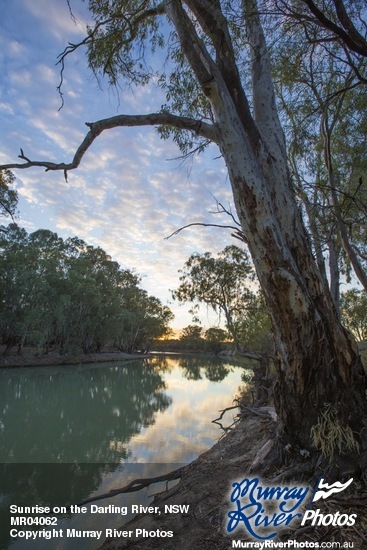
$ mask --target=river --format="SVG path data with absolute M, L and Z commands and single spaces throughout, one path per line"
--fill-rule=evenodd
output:
M 25 506 L 65 506 L 125 485 L 136 477 L 149 477 L 167 472 L 191 461 L 213 444 L 223 432 L 211 421 L 218 416 L 219 410 L 232 405 L 233 398 L 242 382 L 243 368 L 232 362 L 193 356 L 157 356 L 139 361 L 75 366 L 4 369 L 0 370 L 0 392 L 1 398 L 0 421 L 0 508 L 2 525 L 10 525 L 10 505 Z M 56 540 L 39 539 L 34 542 L 10 536 L 10 528 L 1 531 L 0 548 L 27 549 L 91 550 L 100 546 L 101 542 L 61 537 Z M 62 514 L 57 516 L 57 528 L 65 533 L 67 528 L 79 529 L 116 528 L 133 516 L 117 514 L 90 514 L 89 506 L 86 514 Z M 99 506 L 112 505 L 131 508 L 131 504 L 148 504 L 157 486 L 147 490 L 100 501 Z M 16 526 L 17 530 L 38 528 Z M 232 417 L 229 413 L 225 419 L 230 424 Z

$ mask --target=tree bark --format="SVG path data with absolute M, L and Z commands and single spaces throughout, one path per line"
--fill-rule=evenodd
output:
M 267 93 L 259 108 L 258 128 L 261 134 L 261 146 L 254 151 L 240 124 L 236 111 L 224 88 L 213 86 L 212 93 L 216 98 L 212 103 L 220 133 L 220 149 L 227 165 L 237 211 L 271 315 L 278 356 L 276 363 L 278 379 L 275 390 L 275 405 L 280 421 L 277 444 L 268 457 L 266 466 L 302 459 L 305 450 L 310 457 L 322 454 L 320 463 L 328 464 L 340 473 L 346 468 L 362 469 L 366 475 L 365 447 L 366 443 L 364 373 L 356 345 L 349 334 L 340 324 L 330 293 L 326 290 L 315 261 L 301 215 L 295 200 L 287 168 L 287 161 L 275 107 L 271 97 L 272 83 L 262 32 L 258 19 L 254 17 L 248 28 L 249 41 L 253 43 L 255 81 L 254 96 L 261 100 L 261 94 L 256 94 L 256 85 Z M 324 425 L 324 442 L 316 437 Z
M 276 364 L 278 379 L 274 394 L 277 413 L 281 423 L 279 433 L 280 452 L 279 459 L 285 462 L 289 457 L 285 456 L 284 449 L 293 448 L 296 458 L 301 449 L 305 449 L 311 454 L 321 448 L 312 436 L 312 430 L 320 423 L 327 404 L 333 404 L 336 412 L 332 421 L 346 434 L 339 451 L 337 442 L 327 458 L 340 468 L 346 464 L 343 455 L 355 458 L 357 449 L 364 447 L 366 406 L 364 392 L 364 374 L 356 345 L 340 324 L 331 296 L 326 291 L 311 252 L 311 248 L 305 230 L 302 238 L 297 237 L 297 232 L 293 232 L 292 248 L 282 236 L 271 198 L 266 191 L 266 179 L 261 176 L 255 166 L 248 171 L 248 163 L 244 167 L 243 150 L 238 139 L 234 139 L 229 125 L 227 134 L 223 132 L 222 152 L 228 167 L 237 209 L 271 316 L 278 357 Z M 292 211 L 290 201 L 286 207 L 290 220 L 297 224 L 298 209 L 294 200 Z M 348 450 L 346 442 L 353 432 L 354 442 Z M 326 427 L 332 437 L 332 424 Z M 274 163 L 273 178 L 276 178 L 276 163 Z
M 339 259 L 340 248 L 333 237 L 330 236 L 328 240 L 329 262 L 330 284 L 330 289 L 331 295 L 338 315 L 340 318 L 340 272 L 338 259 Z
M 311 471 L 320 468 L 325 477 L 327 470 L 333 471 L 339 479 L 346 473 L 367 475 L 365 377 L 357 347 L 351 336 L 341 325 L 332 299 L 315 260 L 289 175 L 285 142 L 276 107 L 268 54 L 255 0 L 243 0 L 245 24 L 252 57 L 253 113 L 250 108 L 239 78 L 235 59 L 224 19 L 219 18 L 216 25 L 211 25 L 210 18 L 218 17 L 219 3 L 191 0 L 189 4 L 197 16 L 196 22 L 180 0 L 165 0 L 164 10 L 174 27 L 182 50 L 215 115 L 215 124 L 211 125 L 167 113 L 129 117 L 123 115 L 88 125 L 90 129 L 71 163 L 63 164 L 29 161 L 21 151 L 24 164 L 5 165 L 1 168 L 43 166 L 49 170 L 70 170 L 77 167 L 85 152 L 97 136 L 105 129 L 124 126 L 167 124 L 194 132 L 217 143 L 227 166 L 235 204 L 242 231 L 250 251 L 272 320 L 277 356 L 276 362 L 277 378 L 274 399 L 279 422 L 277 437 L 264 460 L 263 469 L 308 459 Z M 216 52 L 215 60 L 196 30 L 199 20 Z
M 337 225 L 340 234 L 343 247 L 350 261 L 354 271 L 358 279 L 367 292 L 367 276 L 350 241 L 346 225 L 340 213 L 340 206 L 337 192 L 336 177 L 333 166 L 331 148 L 332 125 L 329 125 L 328 114 L 326 111 L 323 118 L 322 129 L 324 153 L 328 176 L 328 182 L 330 187 L 332 204 L 333 204 Z

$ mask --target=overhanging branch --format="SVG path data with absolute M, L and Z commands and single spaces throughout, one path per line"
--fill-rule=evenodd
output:
M 232 236 L 246 243 L 247 242 L 244 235 L 242 231 L 235 227 L 234 226 L 217 224 L 200 222 L 195 222 L 186 225 L 176 230 L 164 239 L 167 240 L 174 236 L 175 236 L 185 229 L 195 226 L 209 227 L 213 227 L 230 229 L 233 231 Z
M 75 153 L 73 160 L 69 163 L 57 163 L 46 161 L 36 161 L 32 160 L 25 155 L 21 148 L 19 158 L 26 162 L 20 163 L 13 163 L 0 165 L 0 169 L 25 169 L 38 166 L 43 167 L 48 171 L 62 170 L 67 178 L 67 172 L 78 167 L 83 157 L 96 138 L 105 130 L 121 127 L 156 126 L 164 125 L 171 126 L 181 130 L 188 130 L 209 140 L 215 142 L 218 140 L 218 133 L 215 126 L 192 118 L 178 116 L 166 112 L 141 115 L 119 115 L 91 123 L 85 123 L 90 129 Z
M 344 28 L 343 28 L 336 24 L 330 19 L 317 6 L 312 0 L 302 0 L 304 4 L 306 4 L 311 12 L 324 28 L 331 31 L 346 44 L 350 50 L 364 57 L 367 57 L 367 43 L 363 36 L 359 33 L 352 23 L 346 12 L 343 2 L 339 0 L 334 0 L 334 5 L 335 3 L 338 18 Z

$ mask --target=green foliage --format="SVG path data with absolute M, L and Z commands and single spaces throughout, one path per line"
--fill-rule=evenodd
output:
M 173 297 L 182 302 L 194 302 L 206 304 L 212 308 L 216 313 L 224 315 L 227 330 L 237 347 L 239 344 L 239 322 L 244 316 L 248 307 L 255 298 L 255 292 L 250 289 L 255 277 L 253 268 L 246 251 L 232 245 L 227 247 L 214 258 L 209 252 L 202 254 L 193 254 L 186 262 L 180 277 L 181 284 L 177 290 L 173 292 Z
M 198 81 L 194 78 L 188 62 L 180 48 L 173 46 L 170 50 L 170 60 L 173 68 L 171 73 L 162 72 L 159 79 L 159 84 L 165 94 L 166 102 L 161 108 L 162 111 L 174 112 L 181 115 L 212 122 L 214 119 L 210 104 L 208 100 L 203 93 Z M 208 142 L 204 140 L 200 140 L 190 132 L 184 132 L 168 126 L 162 126 L 158 128 L 159 135 L 164 139 L 171 137 L 184 155 L 187 154 L 196 147 L 196 152 L 202 152 L 205 148 Z
M 218 354 L 221 351 L 226 348 L 226 343 L 228 340 L 229 336 L 227 331 L 219 327 L 211 327 L 205 331 L 205 340 L 206 350 L 212 353 Z
M 14 183 L 15 178 L 11 171 L 7 170 L 2 170 L 0 173 L 0 217 L 6 217 L 10 216 L 12 219 L 16 213 L 18 200 L 18 196 L 17 192 L 13 189 L 10 188 Z
M 362 267 L 366 268 L 365 251 L 367 240 L 365 224 L 360 222 L 366 215 L 366 105 L 367 62 L 363 55 L 359 55 L 313 15 L 305 2 L 259 1 L 258 5 L 266 33 L 269 37 L 276 85 L 282 109 L 282 123 L 287 135 L 290 165 L 299 196 L 305 204 L 320 269 L 325 272 L 323 252 L 328 249 L 336 253 L 339 270 L 350 276 L 352 263 L 344 249 L 340 233 L 340 219 L 344 224 Z M 190 54 L 183 46 L 179 27 L 172 23 L 166 4 L 152 1 L 124 0 L 89 0 L 89 7 L 93 21 L 86 38 L 78 46 L 86 46 L 89 64 L 96 75 L 106 75 L 112 85 L 152 85 L 158 87 L 162 100 L 159 110 L 201 121 L 215 122 L 211 106 Z M 241 95 L 241 86 L 251 101 L 249 66 L 250 57 L 244 22 L 257 3 L 247 2 L 225 2 L 221 4 L 189 5 L 180 2 L 188 25 L 194 25 L 198 41 L 207 51 L 229 87 L 238 73 L 239 81 L 232 92 L 234 100 Z M 184 155 L 202 151 L 209 141 L 191 132 L 167 125 L 158 128 L 161 138 L 172 137 Z M 344 0 L 344 6 L 355 33 L 365 36 L 365 0 Z M 331 150 L 338 205 L 332 197 L 321 129 L 327 118 L 332 128 Z M 340 26 L 339 13 L 332 2 L 319 2 L 320 9 L 331 21 Z M 233 56 L 233 67 L 223 61 L 226 33 L 231 36 L 228 44 Z
M 197 325 L 189 325 L 183 329 L 182 328 L 181 334 L 179 339 L 181 347 L 184 349 L 192 351 L 203 351 L 204 347 L 204 341 L 202 337 L 203 328 Z
M 337 267 L 349 280 L 357 262 L 351 258 L 345 242 L 349 241 L 362 269 L 367 270 L 366 255 L 367 235 L 365 222 L 367 209 L 367 149 L 366 145 L 367 111 L 366 83 L 367 79 L 367 59 L 361 58 L 356 66 L 341 43 L 330 39 L 330 34 L 320 25 L 312 24 L 309 17 L 307 25 L 293 25 L 294 18 L 281 17 L 279 31 L 285 31 L 274 50 L 273 60 L 276 88 L 281 109 L 282 120 L 288 143 L 289 159 L 296 189 L 305 207 L 319 264 L 326 264 L 322 256 L 329 248 L 330 254 L 336 253 Z M 346 1 L 345 5 L 348 13 L 358 28 L 363 24 L 363 3 Z M 323 9 L 331 19 L 335 18 L 334 7 L 323 2 Z M 298 3 L 291 3 L 296 13 L 306 14 Z M 330 265 L 329 282 L 336 275 Z
M 181 49 L 176 32 L 170 27 L 169 22 L 161 17 L 163 10 L 162 6 L 153 2 L 141 2 L 134 0 L 89 0 L 89 7 L 95 24 L 88 28 L 88 36 L 86 41 L 89 66 L 97 77 L 106 75 L 111 85 L 140 85 L 144 86 L 150 83 L 158 86 L 164 95 L 165 101 L 161 106 L 161 110 L 195 118 L 199 120 L 212 120 L 213 118 L 210 105 L 195 77 L 189 64 Z M 169 126 L 160 126 L 157 131 L 164 140 L 171 136 L 184 155 L 192 150 L 201 151 L 205 148 L 208 142 L 186 131 L 181 131 Z M 155 55 L 158 50 L 159 55 Z
M 350 330 L 359 341 L 367 340 L 367 295 L 366 291 L 351 289 L 341 294 L 341 316 L 343 324 Z
M 135 0 L 89 0 L 89 7 L 95 22 L 94 26 L 88 28 L 88 37 L 86 43 L 88 47 L 88 57 L 89 65 L 96 74 L 100 73 L 107 75 L 111 84 L 116 85 L 122 74 L 127 84 L 146 85 L 154 75 L 154 71 L 145 60 L 144 55 L 146 50 L 150 52 L 158 46 L 163 46 L 163 38 L 159 31 L 159 24 L 156 18 L 143 16 L 146 4 Z
M 104 250 L 90 246 L 78 238 L 64 240 L 48 230 L 39 230 L 29 235 L 14 224 L 3 230 L 0 243 L 0 298 L 1 302 L 0 325 L 0 335 L 8 352 L 15 344 L 20 348 L 26 344 L 35 346 L 38 353 L 45 353 L 51 348 L 57 348 L 61 353 L 98 352 L 107 344 L 114 344 L 125 351 L 148 348 L 152 339 L 164 335 L 173 316 L 170 310 L 139 287 L 139 277 L 130 271 L 123 269 L 107 255 Z
M 125 306 L 124 310 L 121 314 L 121 319 L 120 328 L 118 334 L 118 347 L 130 353 L 135 349 L 143 349 L 147 352 L 155 339 L 163 337 L 170 331 L 168 324 L 173 319 L 173 315 L 169 308 L 162 305 L 159 299 L 148 295 L 146 291 L 137 287 L 133 287 L 128 289 L 125 295 Z
M 237 328 L 242 349 L 247 351 L 250 350 L 254 352 L 271 354 L 274 347 L 271 326 L 271 322 L 263 295 L 259 292 L 248 305 L 244 316 L 239 319 Z

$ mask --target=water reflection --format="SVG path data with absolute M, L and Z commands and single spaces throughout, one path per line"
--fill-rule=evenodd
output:
M 165 384 L 160 373 L 146 364 L 137 362 L 124 366 L 77 368 L 67 367 L 54 370 L 49 368 L 19 369 L 9 372 L 1 372 L 0 397 L 3 407 L 0 412 L 1 440 L 0 462 L 54 462 L 115 463 L 127 457 L 126 442 L 143 427 L 154 423 L 154 414 L 167 408 L 172 401 L 165 392 Z
M 218 410 L 230 405 L 241 379 L 242 369 L 231 364 L 205 358 L 177 357 L 158 357 L 142 362 L 67 367 L 6 370 L 0 371 L 0 394 L 2 406 L 0 420 L 0 500 L 1 523 L 9 526 L 9 505 L 63 505 L 80 501 L 95 493 L 106 492 L 127 483 L 129 469 L 160 465 L 187 463 L 209 447 L 220 434 L 217 427 L 211 423 Z M 86 523 L 90 519 L 74 517 L 62 520 L 65 526 L 84 528 L 78 521 Z M 110 517 L 111 525 L 106 525 L 107 518 L 101 517 L 101 528 L 121 526 L 121 519 Z M 0 548 L 9 548 L 8 530 L 4 530 Z M 128 497 L 124 495 L 122 505 L 129 497 L 134 504 L 147 497 L 135 495 Z M 76 546 L 61 546 L 68 550 L 81 549 L 80 540 L 75 540 Z M 22 549 L 20 541 L 14 543 L 14 550 Z M 55 548 L 51 545 L 36 547 L 41 550 Z M 90 520 L 94 526 L 98 519 L 93 516 Z
M 184 377 L 188 380 L 199 380 L 206 378 L 211 381 L 216 382 L 222 381 L 227 376 L 231 370 L 231 365 L 225 363 L 220 358 L 210 357 L 193 356 L 188 355 L 186 356 L 177 356 L 172 364 L 172 358 L 165 358 L 164 363 L 168 369 L 170 364 L 172 365 L 178 364 L 182 369 Z

